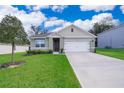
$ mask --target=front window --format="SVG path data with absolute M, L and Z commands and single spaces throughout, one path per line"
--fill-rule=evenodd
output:
M 45 47 L 45 39 L 36 39 L 35 41 L 36 47 Z

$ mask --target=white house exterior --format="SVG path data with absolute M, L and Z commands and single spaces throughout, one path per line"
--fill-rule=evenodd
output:
M 38 49 L 45 50 L 52 49 L 50 50 L 56 51 L 60 51 L 60 49 L 64 49 L 65 52 L 91 52 L 89 51 L 94 52 L 95 46 L 95 38 L 97 37 L 92 34 L 81 29 L 74 25 L 70 25 L 70 26 L 64 28 L 58 31 L 44 35 L 36 35 L 31 37 L 31 49 L 34 50 Z
M 106 30 L 106 31 L 99 34 L 98 35 L 98 47 L 101 48 L 109 47 L 114 48 L 124 48 L 124 24 L 122 24 L 116 27 L 110 28 L 112 29 Z

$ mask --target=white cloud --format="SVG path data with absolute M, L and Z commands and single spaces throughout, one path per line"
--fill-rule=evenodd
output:
M 27 5 L 25 6 L 26 8 L 27 9 L 31 11 L 40 11 L 42 9 L 47 9 L 51 7 L 48 5 Z
M 54 32 L 58 31 L 72 24 L 71 22 L 67 22 L 65 23 L 59 27 L 58 27 L 51 31 Z
M 124 14 L 124 5 L 120 6 L 120 8 L 123 14 Z
M 118 19 L 114 19 L 111 13 L 100 13 L 102 14 L 94 15 L 90 21 L 89 19 L 83 20 L 79 19 L 74 21 L 75 22 L 69 22 L 55 18 L 51 18 L 54 19 L 48 23 L 50 24 L 46 24 L 50 26 L 60 25 L 61 26 L 57 28 L 52 31 L 57 31 L 71 24 L 73 24 L 81 28 L 86 31 L 88 31 L 93 28 L 94 24 L 97 23 L 102 23 L 114 25 L 118 25 L 119 24 L 119 20 Z
M 60 26 L 66 26 L 70 24 L 72 22 L 68 22 L 64 20 L 60 19 L 59 19 L 56 17 L 52 17 L 47 20 L 46 21 L 44 25 L 46 26 L 44 27 L 48 27 L 47 28 L 49 27 Z
M 54 17 L 55 18 L 52 18 L 45 22 L 45 27 L 60 26 L 62 25 L 66 22 L 64 20 L 58 19 Z
M 59 19 L 56 17 L 52 17 L 48 19 L 45 23 L 45 27 L 49 27 L 47 28 L 51 27 L 55 27 L 58 26 L 58 27 L 52 30 L 52 32 L 57 31 L 65 27 L 70 25 L 71 24 L 73 23 L 60 19 Z
M 17 16 L 22 22 L 24 26 L 26 31 L 30 30 L 30 26 L 32 25 L 39 26 L 45 19 L 46 21 L 46 17 L 39 11 L 37 12 L 32 12 L 29 14 L 23 13 L 25 14 L 20 15 L 16 14 L 15 16 Z
M 88 20 L 83 20 L 79 19 L 75 21 L 74 20 L 74 24 L 83 29 L 87 31 L 90 31 L 88 30 L 92 29 L 93 25 L 96 23 L 102 23 L 106 24 L 115 25 L 115 26 L 119 24 L 119 20 L 118 19 L 114 19 L 111 13 L 100 13 L 102 14 L 94 15 L 91 20 L 86 19 Z
M 38 11 L 42 9 L 52 9 L 52 11 L 56 12 L 60 12 L 61 13 L 64 9 L 68 7 L 67 5 L 26 5 L 26 8 L 31 11 L 31 10 L 34 11 Z
M 84 21 L 80 19 L 79 19 L 75 21 L 74 20 L 74 24 L 79 27 L 86 31 L 90 31 L 88 30 L 92 29 L 93 25 L 92 20 L 84 20 Z
M 98 12 L 103 11 L 104 12 L 105 11 L 112 10 L 116 7 L 113 5 L 83 5 L 81 6 L 80 7 L 81 11 L 88 11 L 95 10 L 93 11 Z
M 101 23 L 113 25 L 117 25 L 119 22 L 119 20 L 118 19 L 114 19 L 111 13 L 100 13 L 102 14 L 94 15 L 92 18 L 92 22 L 95 23 Z
M 49 5 L 35 5 L 33 8 L 34 11 L 39 11 L 41 9 L 48 9 L 49 7 Z
M 39 11 L 35 12 L 32 12 L 28 14 L 24 11 L 20 10 L 17 10 L 19 9 L 11 6 L 0 6 L 0 22 L 5 15 L 10 15 L 8 14 L 15 16 L 20 19 L 23 24 L 24 27 L 26 32 L 28 33 L 30 30 L 30 26 L 33 25 L 37 26 L 41 24 L 43 21 L 47 19 L 43 13 Z
M 55 5 L 51 6 L 51 9 L 55 12 L 62 12 L 65 8 L 69 7 L 66 5 Z

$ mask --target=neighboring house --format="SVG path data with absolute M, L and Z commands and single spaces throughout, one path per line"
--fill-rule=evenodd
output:
M 62 49 L 64 49 L 65 52 L 83 52 L 81 51 L 88 52 L 94 52 L 95 46 L 95 38 L 97 37 L 92 34 L 83 30 L 72 24 L 72 25 L 69 26 L 57 31 L 50 33 L 49 33 L 42 35 L 35 35 L 31 37 L 31 50 L 41 49 L 42 50 L 47 50 L 49 49 L 54 51 L 58 51 L 58 52 Z
M 104 48 L 108 47 L 113 48 L 124 48 L 124 24 L 121 24 L 121 25 L 114 27 L 99 34 L 98 35 L 97 40 L 98 38 L 98 47 L 100 48 Z

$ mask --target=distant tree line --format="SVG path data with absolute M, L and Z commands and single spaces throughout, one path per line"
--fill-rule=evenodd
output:
M 107 30 L 113 27 L 113 25 L 109 24 L 103 24 L 95 23 L 93 27 L 89 32 L 97 36 L 97 34 L 98 34 L 105 31 L 106 30 Z

